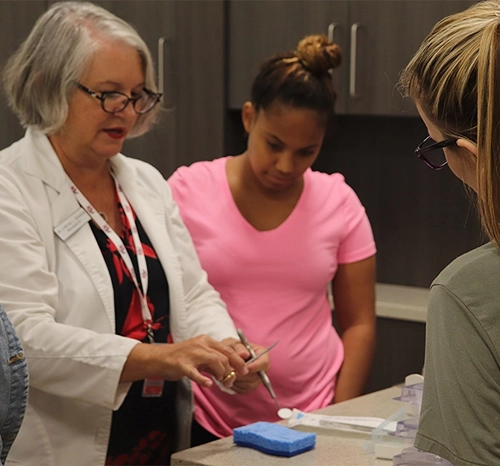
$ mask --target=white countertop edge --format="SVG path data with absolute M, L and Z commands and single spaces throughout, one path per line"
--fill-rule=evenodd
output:
M 427 306 L 429 290 L 426 288 L 414 287 L 399 285 L 380 283 L 376 283 L 376 313 L 377 317 L 396 319 L 425 323 L 427 315 Z

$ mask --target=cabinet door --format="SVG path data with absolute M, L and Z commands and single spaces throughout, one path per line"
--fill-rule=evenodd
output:
M 339 95 L 336 110 L 341 113 L 345 111 L 344 81 L 346 76 L 347 38 L 347 9 L 349 2 L 341 1 L 313 0 L 309 1 L 299 0 L 233 0 L 228 3 L 228 58 L 229 82 L 228 107 L 234 109 L 240 109 L 244 102 L 249 99 L 251 85 L 261 62 L 273 54 L 295 50 L 300 39 L 309 34 L 331 34 L 334 39 L 342 48 L 344 60 L 340 67 L 335 71 L 333 77 L 336 89 Z
M 161 120 L 151 131 L 140 137 L 126 141 L 123 152 L 127 155 L 147 161 L 157 167 L 166 178 L 180 165 L 186 165 L 197 160 L 212 159 L 223 155 L 224 127 L 223 123 L 224 113 L 224 0 L 100 0 L 94 2 L 122 18 L 134 26 L 150 48 L 158 71 L 160 89 L 164 94 Z
M 0 62 L 3 68 L 6 61 L 28 35 L 39 16 L 41 16 L 48 6 L 48 2 L 35 0 L 31 1 L 5 0 L 0 2 L 0 18 L 2 18 L 2 25 L 0 29 Z M 3 90 L 0 94 L 0 149 L 3 149 L 24 135 L 24 130 L 21 126 L 18 119 L 10 109 L 7 104 Z
M 409 100 L 402 99 L 397 87 L 399 74 L 415 52 L 423 39 L 439 19 L 454 12 L 462 10 L 475 2 L 467 0 L 359 0 L 355 1 L 317 0 L 304 1 L 286 0 L 261 1 L 257 0 L 231 0 L 229 4 L 228 64 L 229 74 L 229 108 L 240 108 L 243 102 L 248 99 L 252 80 L 261 61 L 274 53 L 294 49 L 301 38 L 307 34 L 327 34 L 342 47 L 343 62 L 333 77 L 338 94 L 337 113 L 384 115 L 417 115 L 413 105 Z
M 363 0 L 350 2 L 349 26 L 350 32 L 349 83 L 348 114 L 400 115 L 418 115 L 413 105 L 409 100 L 402 98 L 397 88 L 399 74 L 414 54 L 422 41 L 438 20 L 449 14 L 465 9 L 475 2 L 469 1 L 451 1 L 403 0 L 393 1 L 389 0 L 375 1 Z
M 150 162 L 167 177 L 180 165 L 187 165 L 198 160 L 212 159 L 223 155 L 224 127 L 223 123 L 224 113 L 224 0 L 147 0 L 109 0 L 97 2 L 135 26 L 150 48 L 159 68 L 159 85 L 164 94 L 162 119 L 150 132 L 138 138 L 127 141 L 123 149 L 124 153 Z
M 365 388 L 365 393 L 381 390 L 404 382 L 406 376 L 413 373 L 422 374 L 424 366 L 425 340 L 425 323 L 378 317 L 376 320 L 377 324 L 377 340 L 372 368 L 369 379 Z
M 176 165 L 187 164 L 199 160 L 209 160 L 223 156 L 224 143 L 225 77 L 225 30 L 224 23 L 225 17 L 224 0 L 178 0 L 176 22 L 177 26 L 175 48 L 177 52 L 174 68 L 176 72 L 178 86 L 177 129 L 178 140 L 176 158 Z
M 154 59 L 157 72 L 159 89 L 164 95 L 161 105 L 162 111 L 160 122 L 144 135 L 126 141 L 123 148 L 123 154 L 149 162 L 167 176 L 175 169 L 176 139 L 176 106 L 174 73 L 173 42 L 175 34 L 175 2 L 157 0 L 145 1 L 109 0 L 93 2 L 112 12 L 134 26 L 148 46 Z

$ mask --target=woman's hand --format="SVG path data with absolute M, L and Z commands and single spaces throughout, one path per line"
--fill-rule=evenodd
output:
M 264 371 L 268 370 L 270 362 L 270 357 L 269 352 L 247 366 L 249 372 L 245 375 L 238 375 L 235 380 L 231 388 L 239 394 L 246 394 L 256 389 L 262 381 L 258 373 L 260 371 Z M 265 347 L 253 344 L 251 345 L 257 355 L 264 351 Z M 249 356 L 248 352 L 242 343 L 241 345 Z
M 248 355 L 248 351 L 236 339 L 229 339 L 219 342 L 206 335 L 200 335 L 194 338 L 178 343 L 168 344 L 137 344 L 131 352 L 122 372 L 121 382 L 130 382 L 151 377 L 161 377 L 166 380 L 173 381 L 178 380 L 185 376 L 202 386 L 209 387 L 213 385 L 213 380 L 205 374 L 209 374 L 221 381 L 234 370 L 235 376 L 227 378 L 223 383 L 228 387 L 232 386 L 236 377 L 246 375 L 249 371 L 245 363 L 244 357 Z

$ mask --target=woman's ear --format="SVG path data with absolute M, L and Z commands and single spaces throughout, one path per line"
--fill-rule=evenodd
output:
M 460 149 L 460 156 L 458 160 L 460 161 L 460 168 L 456 167 L 454 172 L 461 180 L 476 192 L 477 192 L 478 154 L 477 145 L 469 140 L 460 137 L 456 142 L 457 147 Z
M 249 134 L 252 126 L 255 114 L 255 109 L 253 105 L 250 101 L 246 101 L 248 102 L 245 102 L 242 108 L 242 122 L 245 130 L 247 134 Z
M 466 149 L 474 158 L 474 162 L 476 162 L 477 156 L 477 145 L 469 140 L 464 138 L 461 138 L 457 139 L 456 144 L 458 147 Z

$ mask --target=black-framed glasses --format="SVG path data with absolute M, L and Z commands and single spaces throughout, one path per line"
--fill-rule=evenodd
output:
M 102 109 L 107 113 L 114 114 L 123 111 L 131 101 L 136 114 L 144 114 L 150 111 L 160 102 L 162 95 L 161 93 L 155 93 L 143 87 L 141 94 L 134 97 L 129 97 L 125 94 L 116 91 L 110 92 L 95 92 L 77 82 L 76 84 L 78 88 L 100 101 Z
M 456 144 L 457 138 L 448 139 L 438 142 L 434 141 L 429 135 L 415 150 L 415 155 L 421 159 L 427 166 L 435 170 L 441 169 L 448 164 L 443 149 Z

